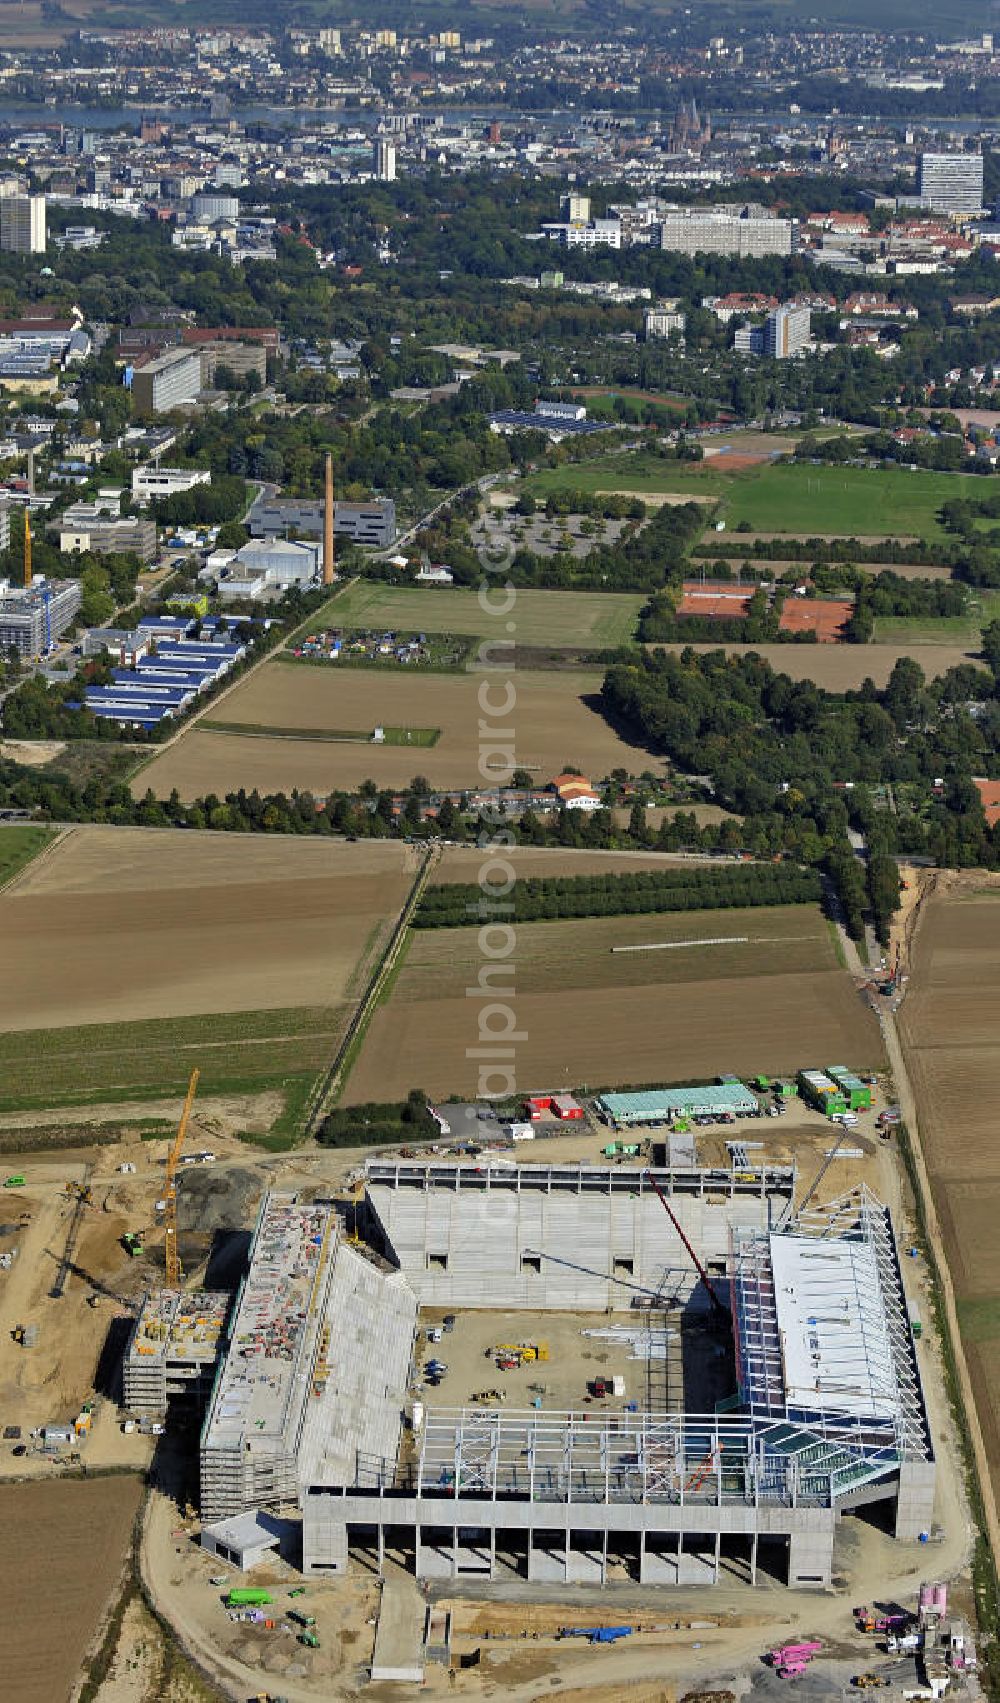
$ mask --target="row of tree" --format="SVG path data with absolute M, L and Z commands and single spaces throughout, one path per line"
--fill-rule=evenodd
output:
M 761 865 L 742 863 L 722 867 L 697 864 L 636 874 L 604 874 L 518 880 L 508 897 L 499 898 L 500 912 L 516 923 L 566 918 L 761 906 L 815 902 L 821 894 L 817 872 L 789 864 Z M 481 887 L 471 884 L 445 884 L 427 889 L 414 918 L 415 928 L 462 927 L 490 913 Z

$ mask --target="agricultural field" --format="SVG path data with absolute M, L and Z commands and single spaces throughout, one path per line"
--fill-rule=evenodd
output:
M 926 642 L 915 644 L 788 644 L 764 643 L 756 645 L 695 643 L 689 648 L 702 653 L 723 648 L 730 656 L 754 652 L 765 659 L 777 671 L 795 680 L 812 680 L 821 688 L 835 692 L 859 688 L 867 677 L 878 687 L 884 687 L 897 661 L 902 657 L 909 657 L 918 662 L 928 679 L 933 679 L 962 664 L 978 662 L 978 634 L 969 648 L 961 644 Z M 647 646 L 679 652 L 685 647 L 679 644 Z
M 797 1070 L 805 1058 L 849 1057 L 860 1069 L 883 1062 L 877 1023 L 838 962 L 830 927 L 815 906 L 784 907 L 519 924 L 513 961 L 515 992 L 493 995 L 513 1010 L 520 1039 L 514 1047 L 518 1089 L 651 1084 L 717 1075 L 720 1069 L 773 1074 Z M 476 929 L 415 932 L 387 1003 L 377 1009 L 343 1097 L 346 1103 L 401 1097 L 417 1086 L 436 1096 L 476 1093 L 478 1061 L 466 1054 L 478 1046 L 478 1002 L 465 996 L 476 985 L 482 958 Z M 665 950 L 613 952 L 612 947 L 670 943 Z
M 929 897 L 915 935 L 909 990 L 900 1010 L 899 1029 L 919 1113 L 923 1149 L 954 1286 L 962 1334 L 995 1488 L 1000 1489 L 1000 1243 L 995 1232 L 1000 1210 L 1000 1148 L 997 1143 L 995 1114 L 1000 1048 L 1000 889 L 969 879 Z
M 182 1087 L 195 1063 L 202 1068 L 204 1092 L 281 1084 L 315 1074 L 329 1058 L 364 984 L 365 973 L 395 921 L 415 872 L 414 852 L 397 842 L 362 846 L 325 841 L 85 827 L 67 832 L 55 849 L 0 894 L 0 920 L 7 972 L 0 995 L 0 1104 L 4 1109 L 152 1097 Z
M 605 851 L 560 847 L 510 847 L 502 853 L 521 878 L 605 873 L 614 874 L 669 868 L 679 862 L 675 854 L 653 852 Z M 429 886 L 477 881 L 485 855 L 477 846 L 444 846 L 429 876 Z M 684 858 L 683 863 L 700 861 L 712 864 L 715 860 Z
M 307 789 L 319 794 L 357 787 L 369 777 L 381 787 L 405 788 L 418 773 L 436 787 L 465 788 L 481 786 L 478 692 L 490 675 L 424 675 L 356 669 L 338 673 L 336 665 L 307 667 L 274 660 L 239 685 L 224 701 L 228 726 L 245 726 L 246 736 L 194 728 L 140 771 L 131 784 L 140 798 L 149 786 L 160 797 L 175 787 L 185 800 L 212 791 L 220 795 L 243 786 L 266 792 Z M 632 771 L 664 766 L 614 731 L 599 710 L 602 670 L 524 671 L 515 674 L 516 704 L 510 716 L 487 724 L 489 728 L 515 727 L 517 760 L 542 785 L 570 764 L 594 780 L 620 766 Z M 376 725 L 440 731 L 434 746 L 376 745 L 368 741 L 310 740 L 304 729 L 333 728 L 371 733 Z M 504 703 L 504 687 L 493 678 L 493 703 Z
M 892 468 L 862 468 L 823 466 L 801 463 L 765 467 L 732 480 L 721 514 L 731 528 L 746 522 L 753 530 L 835 536 L 915 536 L 938 543 L 948 538 L 936 517 L 944 501 L 964 494 L 968 487 L 962 476 Z
M 121 1574 L 142 1493 L 142 1478 L 138 1475 L 6 1485 L 4 1489 L 4 1520 L 0 1529 L 0 1588 L 5 1606 L 4 1661 L 4 1694 L 15 1703 L 50 1703 L 70 1695 Z
M 382 629 L 405 633 L 421 632 L 513 639 L 516 644 L 535 647 L 605 649 L 629 642 L 635 635 L 639 612 L 647 599 L 635 594 L 518 590 L 510 615 L 501 622 L 482 608 L 477 589 L 396 587 L 357 579 L 313 617 L 317 627 L 334 626 L 346 629 Z M 516 623 L 513 635 L 505 629 L 508 618 Z

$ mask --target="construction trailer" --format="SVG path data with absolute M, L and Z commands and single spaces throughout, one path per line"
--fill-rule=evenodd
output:
M 799 1072 L 797 1079 L 802 1098 L 811 1106 L 829 1117 L 849 1110 L 848 1098 L 844 1091 L 832 1077 L 820 1070 L 807 1069 Z
M 844 1066 L 835 1065 L 827 1068 L 827 1075 L 843 1093 L 847 1102 L 847 1109 L 854 1111 L 868 1110 L 872 1107 L 872 1087 Z
M 720 1118 L 756 1117 L 760 1115 L 760 1104 L 756 1095 L 740 1081 L 730 1079 L 723 1082 L 684 1088 L 666 1088 L 628 1092 L 611 1092 L 601 1095 L 596 1102 L 597 1114 L 614 1129 L 625 1129 L 640 1126 L 659 1126 L 675 1120 L 702 1116 Z

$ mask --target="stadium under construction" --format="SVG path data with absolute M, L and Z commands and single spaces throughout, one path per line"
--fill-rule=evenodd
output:
M 917 1540 L 932 1524 L 936 1464 L 889 1211 L 863 1186 L 822 1210 L 797 1209 L 795 1168 L 629 1170 L 596 1166 L 496 1165 L 369 1161 L 357 1216 L 361 1236 L 346 1236 L 335 1207 L 272 1194 L 262 1204 L 245 1279 L 201 1436 L 202 1517 L 212 1522 L 260 1509 L 301 1518 L 303 1571 L 337 1576 L 355 1556 L 380 1573 L 388 1554 L 424 1579 L 599 1584 L 625 1577 L 656 1586 L 777 1577 L 795 1588 L 822 1588 L 832 1581 L 836 1525 L 842 1512 L 877 1501 L 899 1540 Z M 483 1392 L 463 1384 L 461 1330 L 510 1312 L 534 1340 L 549 1326 L 582 1365 L 528 1405 L 523 1383 Z M 628 1357 L 631 1400 L 618 1399 L 614 1382 L 584 1403 L 583 1339 L 606 1338 Z M 456 1314 L 440 1404 L 422 1329 L 446 1307 Z

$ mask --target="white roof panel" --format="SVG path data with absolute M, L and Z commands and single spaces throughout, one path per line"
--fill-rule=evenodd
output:
M 898 1396 L 882 1292 L 873 1248 L 864 1242 L 772 1234 L 770 1243 L 777 1321 L 783 1360 L 787 1409 L 814 1415 L 891 1419 L 898 1411 Z

